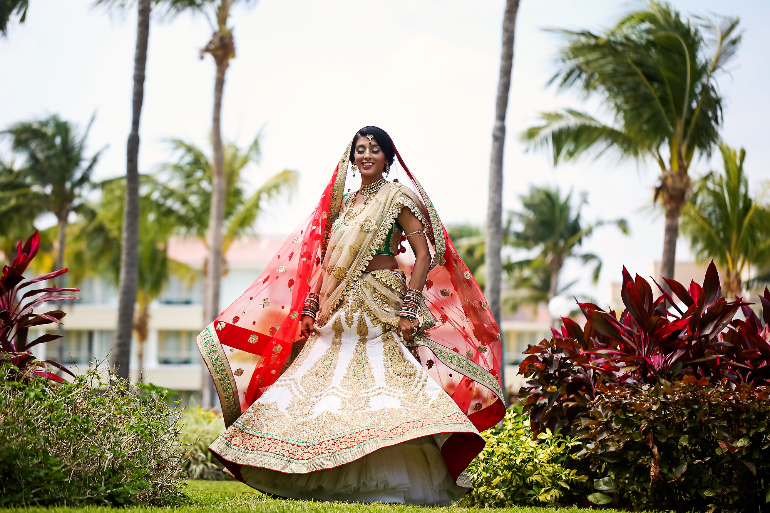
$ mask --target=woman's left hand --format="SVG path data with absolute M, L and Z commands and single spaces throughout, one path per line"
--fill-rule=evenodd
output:
M 417 327 L 417 321 L 413 321 L 408 318 L 404 317 L 400 317 L 399 323 L 399 327 L 398 332 L 403 339 L 407 341 L 412 341 L 415 332 Z

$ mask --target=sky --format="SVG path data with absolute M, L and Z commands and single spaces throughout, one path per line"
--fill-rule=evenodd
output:
M 504 0 L 389 0 L 383 3 L 348 0 L 261 0 L 252 8 L 236 5 L 231 15 L 237 50 L 227 73 L 222 120 L 223 137 L 247 146 L 261 130 L 264 154 L 260 165 L 248 169 L 248 180 L 254 188 L 283 168 L 300 171 L 300 187 L 291 199 L 274 204 L 257 225 L 261 233 L 287 233 L 308 215 L 352 135 L 363 125 L 377 125 L 389 131 L 406 162 L 427 190 L 445 223 L 485 223 L 491 137 L 498 77 Z M 547 87 L 561 41 L 549 28 L 601 30 L 643 3 L 612 0 L 522 0 L 517 21 L 504 167 L 504 209 L 518 209 L 520 196 L 532 185 L 556 185 L 564 191 L 586 192 L 589 203 L 582 213 L 585 221 L 627 219 L 632 233 L 627 238 L 610 226 L 597 231 L 582 249 L 599 255 L 605 263 L 597 286 L 590 282 L 588 270 L 572 263 L 566 267 L 562 281 L 581 280 L 572 291 L 608 301 L 610 281 L 619 281 L 624 264 L 632 273 L 648 274 L 651 263 L 661 257 L 663 238 L 663 217 L 651 208 L 657 173 L 654 165 L 587 160 L 554 168 L 546 154 L 527 152 L 518 135 L 537 121 L 538 113 L 571 106 L 598 114 L 602 106 Z M 90 152 L 105 148 L 96 171 L 97 180 L 125 174 L 126 141 L 130 126 L 136 15 L 93 9 L 89 0 L 31 0 L 25 24 L 12 23 L 6 37 L 0 40 L 0 131 L 16 122 L 42 118 L 55 113 L 83 127 L 95 116 L 89 139 Z M 141 121 L 140 172 L 151 172 L 172 159 L 167 139 L 182 138 L 204 147 L 209 143 L 215 64 L 209 56 L 201 60 L 198 52 L 210 39 L 211 26 L 204 17 L 184 14 L 169 20 L 155 12 L 151 23 L 144 105 Z M 730 145 L 747 148 L 746 169 L 755 192 L 770 175 L 766 137 L 770 108 L 767 98 L 770 3 L 756 0 L 677 0 L 672 3 L 685 14 L 740 16 L 745 39 L 729 72 L 718 80 L 726 105 L 723 138 Z M 717 159 L 698 160 L 691 169 L 694 176 L 722 166 Z M 677 260 L 692 260 L 686 241 L 679 239 Z M 0 157 L 9 159 L 8 143 L 0 142 Z

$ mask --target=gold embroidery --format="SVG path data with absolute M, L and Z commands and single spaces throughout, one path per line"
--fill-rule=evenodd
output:
M 366 320 L 366 316 L 362 313 L 359 317 L 356 331 L 360 338 L 361 342 L 366 342 L 366 338 L 369 333 L 368 326 Z
M 472 277 L 471 273 L 470 272 L 466 270 L 463 275 L 465 279 L 471 279 Z
M 447 289 L 441 289 L 440 293 L 441 293 L 442 296 L 447 297 L 451 296 L 451 292 Z
M 376 223 L 369 217 L 366 217 L 364 221 L 361 224 L 361 230 L 368 233 L 375 231 L 377 227 Z
M 296 311 L 292 311 L 290 315 L 291 318 L 293 319 L 297 319 L 298 317 L 298 312 Z
M 336 279 L 340 281 L 344 279 L 347 273 L 347 268 L 343 267 L 334 267 L 331 273 Z
M 197 346 L 204 362 L 212 376 L 221 403 L 225 426 L 231 426 L 241 414 L 241 409 L 236 384 L 231 370 L 230 363 L 211 323 L 196 337 Z
M 249 335 L 248 342 L 252 344 L 256 344 L 258 341 L 258 336 L 255 334 Z
M 287 267 L 283 265 L 277 268 L 277 272 L 281 274 L 285 273 L 287 271 Z
M 267 393 L 255 402 L 234 425 L 214 442 L 212 449 L 225 458 L 239 464 L 275 469 L 285 472 L 302 473 L 339 466 L 362 457 L 381 448 L 432 434 L 463 432 L 478 436 L 478 432 L 449 396 L 437 392 L 437 384 L 403 350 L 391 332 L 379 336 L 368 323 L 367 314 L 359 313 L 359 334 L 364 331 L 360 325 L 362 317 L 372 339 L 362 342 L 353 333 L 344 330 L 340 311 L 334 318 L 330 327 L 322 328 L 318 337 L 308 339 L 316 346 L 329 347 L 324 351 L 312 350 L 306 346 L 291 366 L 273 385 L 281 393 L 271 396 Z M 340 373 L 342 377 L 338 383 L 332 380 Z M 375 363 L 372 357 L 376 354 L 381 355 Z
M 270 305 L 271 303 L 269 299 L 270 298 L 264 298 L 261 302 L 261 306 L 264 308 Z
M 298 237 L 300 236 L 296 237 L 291 241 L 295 244 L 300 243 L 302 241 L 302 237 Z

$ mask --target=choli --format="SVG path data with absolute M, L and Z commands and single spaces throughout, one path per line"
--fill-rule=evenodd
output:
M 403 230 L 396 220 L 392 225 L 387 235 L 380 246 L 375 250 L 375 254 L 378 255 L 397 256 Z M 343 196 L 343 210 L 347 208 L 349 200 L 354 197 L 355 193 L 345 193 Z

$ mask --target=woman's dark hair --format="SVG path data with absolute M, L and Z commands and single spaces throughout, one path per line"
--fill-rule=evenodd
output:
M 375 126 L 367 126 L 357 131 L 353 139 L 353 147 L 350 153 L 349 159 L 351 163 L 355 163 L 355 144 L 359 137 L 364 137 L 371 135 L 377 142 L 386 157 L 388 165 L 392 166 L 394 161 L 395 149 L 392 139 L 384 130 Z

